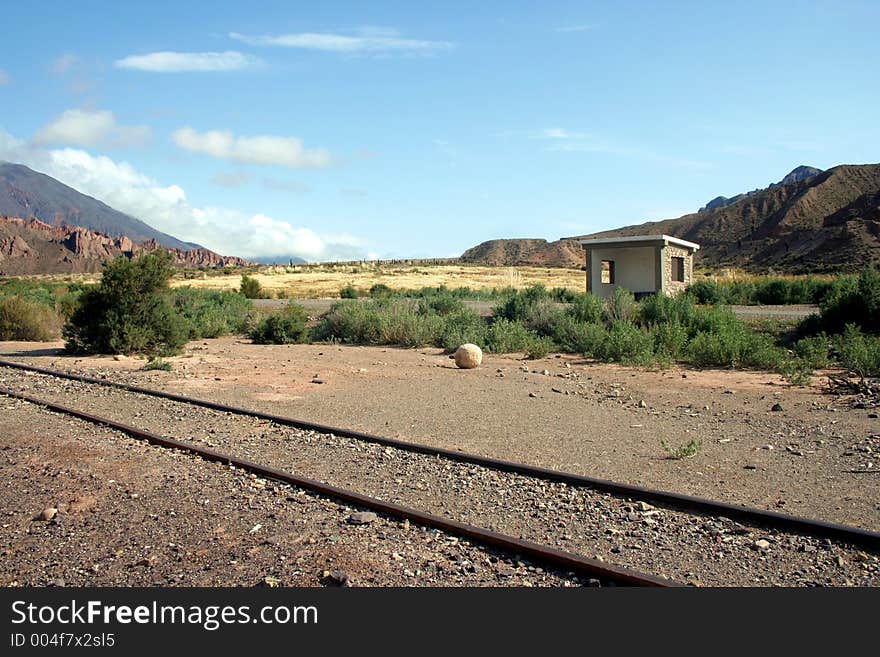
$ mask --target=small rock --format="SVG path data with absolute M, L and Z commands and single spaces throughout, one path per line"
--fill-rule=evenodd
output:
M 311 381 L 311 383 L 316 384 L 324 384 L 325 382 L 325 380 L 318 378 L 313 378 Z
M 281 584 L 281 580 L 273 576 L 266 576 L 263 580 L 262 584 L 267 587 L 274 588 L 278 588 Z
M 550 374 L 549 370 L 545 369 L 543 370 L 542 370 L 541 374 L 545 376 L 549 376 Z
M 866 416 L 871 419 L 876 419 L 878 418 L 878 414 L 876 413 L 870 413 Z
M 334 570 L 332 571 L 324 571 L 324 579 L 326 583 L 342 587 L 350 587 L 351 583 L 348 575 L 343 570 Z
M 536 398 L 539 396 L 536 393 L 532 392 L 530 394 L 529 392 L 529 397 L 532 398 Z
M 779 403 L 775 403 L 771 408 L 771 411 L 775 412 L 779 412 L 783 411 L 783 407 Z
M 43 510 L 37 517 L 38 520 L 46 521 L 50 521 L 55 518 L 58 512 L 58 508 L 50 507 Z
M 639 501 L 636 506 L 640 511 L 645 512 L 655 510 L 656 507 L 652 506 L 652 505 L 642 501 Z
M 460 346 L 453 355 L 456 366 L 462 369 L 473 369 L 479 367 L 482 361 L 482 351 L 476 344 L 467 343 Z
M 378 518 L 375 512 L 357 512 L 348 517 L 349 524 L 360 525 L 368 524 L 373 522 Z
M 764 539 L 759 539 L 754 542 L 754 547 L 759 550 L 764 551 L 769 550 L 771 546 L 770 542 Z

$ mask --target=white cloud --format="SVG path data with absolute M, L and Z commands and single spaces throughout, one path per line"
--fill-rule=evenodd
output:
M 257 164 L 271 164 L 297 168 L 317 168 L 329 166 L 332 162 L 329 153 L 323 149 L 305 149 L 300 139 L 292 137 L 272 136 L 236 136 L 227 131 L 209 131 L 200 133 L 189 127 L 176 130 L 171 136 L 179 148 L 192 152 L 206 154 L 218 159 Z
M 151 139 L 151 129 L 146 126 L 122 126 L 117 124 L 114 114 L 110 111 L 100 110 L 69 109 L 37 132 L 34 137 L 34 142 L 38 144 L 69 144 L 85 146 L 123 147 L 142 144 Z
M 400 38 L 393 31 L 368 29 L 355 36 L 327 33 L 296 33 L 277 35 L 265 35 L 251 36 L 233 32 L 229 34 L 230 38 L 256 46 L 271 46 L 346 53 L 427 53 L 448 50 L 454 47 L 453 43 L 445 41 L 435 41 Z
M 240 171 L 234 172 L 221 172 L 216 173 L 210 180 L 213 183 L 219 186 L 230 188 L 244 186 L 250 179 L 250 175 L 245 172 Z
M 53 177 L 83 193 L 90 195 L 121 211 L 141 219 L 157 229 L 183 240 L 198 243 L 218 253 L 253 258 L 263 256 L 296 256 L 311 260 L 345 260 L 362 258 L 366 249 L 363 241 L 352 235 L 322 234 L 289 221 L 270 217 L 263 213 L 251 214 L 228 208 L 216 207 L 195 207 L 190 204 L 184 191 L 179 185 L 165 185 L 139 172 L 126 162 L 118 162 L 108 157 L 70 148 L 47 150 L 17 139 L 0 130 L 0 160 L 19 162 Z
M 262 62 L 254 56 L 235 51 L 215 52 L 184 52 L 162 51 L 138 55 L 131 55 L 115 61 L 115 66 L 119 68 L 164 73 L 189 72 L 222 72 L 240 70 L 258 65 Z
M 2 69 L 0 69 L 0 86 L 7 84 L 8 84 L 9 80 L 10 79 L 8 74 Z
M 71 53 L 67 53 L 52 61 L 50 64 L 49 69 L 51 73 L 59 75 L 67 72 L 79 64 L 80 60 L 77 55 Z

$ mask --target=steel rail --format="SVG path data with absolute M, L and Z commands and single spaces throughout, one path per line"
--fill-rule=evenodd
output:
M 577 486 L 588 487 L 613 494 L 661 503 L 709 515 L 723 516 L 752 524 L 842 541 L 875 550 L 880 550 L 880 533 L 863 528 L 733 504 L 690 495 L 677 493 L 628 484 L 485 456 L 375 435 L 242 408 L 168 392 L 53 370 L 0 359 L 0 366 L 133 392 L 230 413 L 271 421 L 281 425 L 378 444 L 411 452 L 443 457 L 454 461 L 472 464 L 496 470 Z
M 509 552 L 525 556 L 531 560 L 617 584 L 631 586 L 674 587 L 685 586 L 680 583 L 621 567 L 617 567 L 576 554 L 421 511 L 417 509 L 386 501 L 210 449 L 160 435 L 83 411 L 6 389 L 0 388 L 0 394 L 34 404 L 99 425 L 106 426 L 159 446 L 186 451 L 209 461 L 220 462 L 267 478 L 284 482 L 339 500 L 450 533 Z

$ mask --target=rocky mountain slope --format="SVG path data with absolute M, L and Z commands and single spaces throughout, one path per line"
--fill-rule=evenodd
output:
M 880 263 L 880 164 L 867 165 L 843 165 L 824 171 L 808 167 L 798 167 L 779 182 L 766 188 L 727 199 L 719 197 L 697 212 L 677 218 L 634 225 L 580 237 L 629 236 L 643 234 L 668 234 L 698 243 L 697 265 L 707 267 L 731 266 L 748 270 L 796 273 L 856 270 L 869 263 Z M 549 243 L 539 240 L 503 240 L 484 243 L 467 251 L 461 258 L 471 262 L 490 262 L 511 266 L 531 264 L 534 252 L 539 250 L 541 263 L 553 266 L 579 266 L 584 262 L 576 243 L 567 239 Z
M 123 255 L 127 256 L 162 249 L 172 254 L 176 264 L 185 267 L 218 267 L 247 265 L 246 261 L 240 258 L 222 256 L 203 248 L 167 248 L 151 239 L 138 243 L 126 237 L 115 237 L 76 226 L 54 226 L 36 219 L 25 219 L 0 216 L 0 275 L 15 275 L 51 273 L 76 273 L 101 271 L 104 261 Z
M 113 237 L 126 237 L 136 243 L 153 240 L 163 247 L 185 250 L 201 247 L 180 240 L 153 228 L 139 219 L 118 211 L 92 197 L 85 195 L 49 176 L 35 171 L 23 165 L 0 161 L 0 216 L 19 217 L 27 219 L 37 219 L 52 226 L 77 226 Z
M 584 264 L 583 248 L 574 240 L 562 240 L 552 243 L 542 239 L 499 239 L 484 242 L 464 252 L 460 258 L 461 262 L 499 266 L 544 266 L 578 268 Z

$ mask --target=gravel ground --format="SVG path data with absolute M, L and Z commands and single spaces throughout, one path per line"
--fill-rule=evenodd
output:
M 481 369 L 461 371 L 439 350 L 313 345 L 264 346 L 231 337 L 190 343 L 183 355 L 169 359 L 174 371 L 142 371 L 144 359 L 103 357 L 79 358 L 59 356 L 58 344 L 0 342 L 0 352 L 26 363 L 90 374 L 287 416 L 608 479 L 880 530 L 880 492 L 877 453 L 880 448 L 878 408 L 856 408 L 851 398 L 825 394 L 819 377 L 812 388 L 791 388 L 777 374 L 676 368 L 658 371 L 595 364 L 573 356 L 527 361 L 511 356 L 485 355 Z M 674 447 L 693 439 L 701 444 L 697 455 L 683 460 L 668 460 L 660 440 Z
M 390 500 L 635 569 L 699 585 L 877 585 L 880 581 L 878 555 L 830 541 L 743 525 L 721 518 L 696 515 L 664 506 L 656 507 L 583 488 L 570 487 L 346 439 L 279 427 L 265 421 L 233 415 L 146 396 L 27 373 L 0 370 L 0 384 L 168 435 Z
M 0 506 L 3 510 L 0 537 L 0 586 L 576 586 L 597 584 L 551 569 L 547 570 L 444 533 L 379 515 L 367 524 L 353 524 L 352 517 L 359 509 L 173 450 L 156 448 L 120 433 L 48 411 L 27 403 L 0 397 L 3 423 L 0 441 Z

